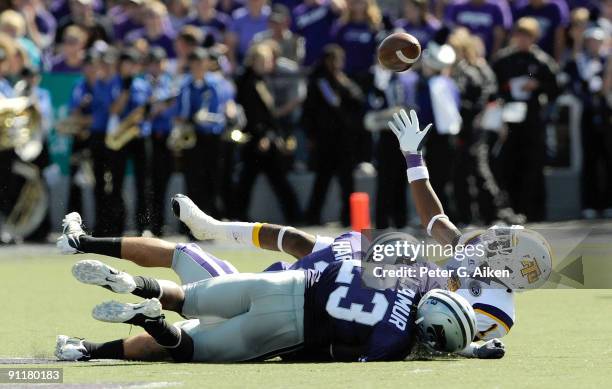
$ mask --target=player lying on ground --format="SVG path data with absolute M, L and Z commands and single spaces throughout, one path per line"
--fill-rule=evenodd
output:
M 274 241 L 280 242 L 281 249 L 284 243 L 283 231 L 288 229 L 285 227 L 273 227 L 269 229 L 268 234 L 265 233 L 266 229 L 257 224 L 241 223 L 225 223 L 219 222 L 204 215 L 204 224 L 212 231 L 208 231 L 209 237 L 213 237 L 217 238 L 225 236 L 230 238 L 239 242 L 252 242 L 256 245 L 259 245 L 259 232 L 263 231 L 263 236 L 274 238 L 265 242 L 261 246 L 274 249 Z M 494 323 L 480 331 L 483 338 L 495 334 L 496 326 L 498 331 L 502 331 L 502 336 L 505 332 L 501 329 L 504 327 L 506 332 L 509 328 L 504 321 L 497 318 L 505 312 L 496 312 L 496 307 L 494 305 L 480 304 L 482 307 L 480 316 L 490 318 Z M 502 235 L 501 230 L 497 230 L 492 233 L 495 239 L 493 243 L 498 246 L 501 242 L 509 242 L 509 246 L 504 248 L 519 252 L 523 252 L 525 248 L 529 248 L 529 244 L 522 244 L 522 251 L 517 249 L 521 246 L 515 243 L 520 239 L 515 239 L 519 231 L 505 231 Z M 510 285 L 518 289 L 526 287 L 520 283 L 523 281 L 518 277 L 510 278 Z M 489 245 L 489 251 L 486 256 L 495 260 L 495 256 L 500 257 L 499 252 L 494 252 L 492 247 Z M 306 237 L 305 240 L 308 241 L 306 247 L 313 247 L 314 237 Z M 477 291 L 481 288 L 470 285 L 470 292 Z M 476 297 L 486 295 L 485 291 L 474 293 Z M 488 241 L 485 239 L 486 233 L 479 236 L 484 242 Z M 520 240 L 525 240 L 525 236 L 532 235 L 525 233 Z M 166 255 L 165 261 L 169 262 L 170 255 Z M 546 272 L 544 275 L 540 279 L 545 279 Z M 164 266 L 162 265 L 148 265 L 151 266 Z M 545 259 L 547 255 L 543 255 L 542 258 Z M 516 272 L 522 275 L 524 272 Z M 476 307 L 478 303 L 472 304 Z M 301 233 L 296 231 L 298 236 Z M 192 229 L 197 230 L 197 228 L 192 227 Z M 290 248 L 284 251 L 290 251 Z M 128 253 L 132 250 L 126 250 Z M 496 313 L 498 317 L 493 316 Z M 479 350 L 474 347 L 473 350 Z M 118 243 L 117 239 L 114 244 Z M 512 303 L 509 305 L 513 308 Z M 530 239 L 526 239 L 529 243 Z M 132 242 L 137 246 L 136 242 Z M 432 195 L 435 199 L 435 194 Z M 120 249 L 119 252 L 124 251 Z M 418 124 L 415 126 L 418 128 Z M 433 221 L 435 223 L 437 219 Z M 535 274 L 538 276 L 541 274 Z M 536 282 L 538 279 L 536 276 Z
M 291 227 L 283 227 L 257 223 L 225 222 L 219 221 L 204 213 L 188 198 L 182 195 L 176 195 L 172 201 L 174 212 L 190 229 L 195 237 L 202 240 L 213 239 L 234 241 L 241 244 L 264 248 L 271 250 L 289 252 L 288 247 L 298 247 L 311 248 L 315 242 L 313 252 L 334 242 L 334 238 L 322 236 L 313 236 Z M 468 300 L 475 310 L 478 330 L 477 339 L 486 341 L 500 338 L 506 335 L 514 324 L 515 314 L 512 287 L 520 288 L 522 280 L 517 278 L 509 281 L 513 285 L 509 287 L 482 278 L 478 279 L 453 277 L 446 282 L 444 287 L 461 295 Z M 515 229 L 498 228 L 487 231 L 480 230 L 467 233 L 461 241 L 477 244 L 478 238 L 483 242 L 490 242 L 487 255 L 494 259 L 493 242 L 507 242 L 512 240 Z M 311 268 L 321 270 L 336 259 L 332 254 L 313 262 L 302 260 L 297 256 L 298 261 L 293 264 L 278 262 L 268 268 L 272 270 Z M 444 267 L 449 269 L 461 266 L 472 268 L 482 264 L 482 258 L 464 256 L 460 261 L 457 256 L 448 260 Z M 359 233 L 352 232 L 348 234 L 358 236 L 351 247 L 358 252 L 362 245 Z M 462 354 L 470 357 L 478 349 L 475 343 Z M 235 229 L 250 228 L 251 232 L 238 235 L 231 230 Z M 258 237 L 257 228 L 266 231 L 264 242 Z M 278 241 L 276 236 L 282 236 Z
M 331 263 L 345 259 L 361 259 L 362 255 L 360 234 L 354 232 L 341 235 L 335 239 L 311 235 L 305 232 L 291 228 L 266 224 L 252 223 L 218 222 L 201 212 L 186 196 L 178 195 L 173 199 L 173 210 L 184 220 L 193 225 L 193 221 L 206 219 L 208 223 L 195 234 L 200 237 L 226 238 L 231 240 L 279 251 L 291 252 L 297 258 L 303 257 L 293 264 L 279 262 L 272 265 L 266 270 L 303 269 L 312 269 L 323 270 Z M 225 274 L 238 273 L 230 263 L 221 260 L 203 251 L 195 244 L 176 244 L 152 238 L 95 238 L 85 235 L 81 227 L 81 220 L 79 214 L 73 213 L 66 216 L 64 223 L 65 233 L 58 241 L 58 245 L 64 253 L 90 252 L 129 260 L 141 266 L 170 267 L 177 273 L 183 284 Z M 97 261 L 81 261 L 74 266 L 75 276 L 83 282 L 110 286 L 113 290 L 125 293 L 130 292 L 145 297 L 140 291 L 146 281 L 143 277 L 128 277 L 129 282 L 123 281 L 124 273 L 118 272 Z M 503 356 L 503 344 L 495 339 L 481 346 L 473 344 L 461 353 L 466 356 L 484 358 L 498 358 Z M 128 339 L 125 356 L 134 359 L 146 359 L 153 347 L 149 346 L 155 341 L 145 335 Z M 111 356 L 98 352 L 98 345 L 88 342 L 84 343 L 91 357 L 96 358 L 112 358 L 124 343 L 120 340 L 113 343 L 115 352 Z M 68 345 L 66 351 L 80 345 L 80 340 L 73 339 Z M 67 353 L 59 358 L 83 357 L 81 353 Z M 91 268 L 98 268 L 97 279 L 84 273 L 92 273 Z M 446 287 L 446 280 L 439 280 L 436 287 Z M 68 338 L 61 338 L 57 349 L 62 350 L 62 343 L 66 342 Z M 121 280 L 120 284 L 114 284 L 108 280 Z M 168 282 L 159 280 L 158 284 L 163 285 Z M 325 350 L 325 354 L 329 357 L 329 350 Z M 101 351 L 105 350 L 110 346 L 104 346 Z M 154 285 L 155 281 L 147 280 Z
M 471 245 L 484 247 L 484 253 L 480 255 L 470 255 L 456 256 L 447 262 L 445 268 L 456 269 L 462 267 L 472 270 L 477 267 L 487 267 L 493 270 L 506 270 L 510 272 L 509 276 L 502 279 L 496 278 L 468 277 L 460 278 L 455 276 L 450 279 L 447 287 L 463 296 L 471 303 L 477 314 L 478 339 L 487 340 L 502 337 L 507 334 L 515 321 L 513 291 L 538 288 L 548 279 L 552 266 L 552 254 L 548 242 L 537 232 L 517 226 L 499 228 L 495 226 L 486 231 L 482 230 L 468 232 L 461 234 L 444 213 L 440 203 L 428 180 L 428 173 L 420 153 L 420 147 L 425 136 L 431 125 L 421 132 L 416 113 L 412 110 L 410 119 L 405 111 L 401 110 L 394 118 L 395 123 L 388 123 L 392 131 L 397 135 L 408 166 L 408 173 L 413 199 L 422 223 L 428 234 L 441 244 L 455 247 Z M 246 244 L 252 244 L 259 248 L 257 233 L 237 234 L 231 230 L 236 226 L 243 226 L 255 229 L 259 224 L 220 222 L 201 212 L 190 200 L 180 195 L 173 198 L 173 210 L 182 221 L 189 226 L 195 236 L 200 239 L 227 239 Z M 282 241 L 275 246 L 274 239 L 261 247 L 274 250 L 278 248 L 283 252 Z M 282 226 L 281 231 L 295 231 L 300 236 L 307 236 L 302 232 Z M 319 236 L 317 241 L 323 241 Z
M 433 350 L 451 352 L 463 350 L 475 336 L 475 322 L 473 310 L 467 301 L 457 294 L 439 289 L 440 285 L 435 278 L 422 277 L 418 285 L 401 285 L 394 289 L 378 290 L 361 287 L 361 261 L 348 259 L 333 262 L 321 272 L 314 270 L 292 270 L 254 274 L 227 274 L 180 286 L 172 282 L 119 272 L 98 261 L 79 261 L 73 268 L 73 273 L 80 282 L 103 286 L 120 293 L 130 293 L 147 299 L 140 304 L 128 304 L 111 301 L 99 305 L 93 309 L 93 318 L 108 322 L 118 322 L 142 326 L 147 333 L 126 339 L 99 344 L 59 335 L 56 352 L 59 359 L 78 360 L 98 358 L 162 360 L 171 357 L 176 361 L 232 362 L 267 358 L 300 350 L 292 355 L 293 359 L 340 360 L 350 361 L 403 360 L 416 343 L 422 343 Z M 72 244 L 79 248 L 93 244 L 93 251 L 105 252 L 118 241 L 102 240 L 81 235 L 74 239 L 74 234 L 64 234 L 73 237 Z M 161 309 L 175 311 L 191 319 L 174 325 L 167 323 Z M 132 243 L 127 237 L 120 245 L 120 253 L 130 254 L 137 251 Z M 207 262 L 222 269 L 225 263 L 213 261 Z M 170 249 L 158 241 L 159 250 Z M 316 258 L 324 249 L 309 255 Z M 191 269 L 202 274 L 199 266 Z M 150 241 L 141 240 L 141 248 Z

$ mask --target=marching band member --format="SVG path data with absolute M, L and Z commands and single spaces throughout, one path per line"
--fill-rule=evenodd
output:
M 167 145 L 167 140 L 171 130 L 173 117 L 176 111 L 174 106 L 159 106 L 152 106 L 149 116 L 151 131 L 152 154 L 150 163 L 151 169 L 151 183 L 152 199 L 150 216 L 151 230 L 154 235 L 161 236 L 164 223 L 164 206 L 166 202 L 165 195 L 169 178 L 174 169 L 173 156 Z M 145 80 L 148 84 L 152 100 L 163 100 L 171 97 L 174 92 L 172 76 L 167 72 L 167 56 L 165 50 L 161 47 L 152 47 L 147 59 Z
M 242 156 L 244 166 L 239 179 L 237 188 L 240 193 L 240 197 L 237 201 L 237 209 L 246 220 L 251 192 L 258 174 L 265 173 L 275 194 L 280 202 L 287 223 L 295 223 L 300 216 L 296 195 L 287 178 L 287 170 L 283 161 L 284 140 L 281 136 L 278 122 L 274 115 L 275 108 L 273 95 L 264 82 L 264 77 L 270 74 L 274 66 L 274 54 L 271 46 L 260 44 L 251 47 L 246 56 L 244 73 L 240 75 L 237 81 L 237 101 L 244 107 L 247 123 L 245 130 L 251 137 L 243 149 Z
M 112 225 L 112 213 L 108 209 L 115 209 L 110 196 L 113 189 L 111 174 L 111 167 L 112 159 L 108 158 L 109 151 L 106 147 L 105 142 L 106 131 L 109 119 L 110 106 L 119 93 L 121 87 L 119 78 L 116 73 L 117 53 L 113 48 L 106 48 L 101 54 L 99 65 L 99 76 L 94 86 L 92 96 L 92 122 L 90 130 L 90 144 L 95 182 L 94 193 L 96 222 L 93 235 L 101 236 L 110 235 L 114 232 Z
M 109 151 L 112 161 L 111 165 L 112 187 L 111 194 L 113 206 L 115 210 L 110 217 L 113 221 L 108 227 L 123 233 L 125 218 L 125 210 L 122 193 L 127 161 L 131 158 L 133 165 L 136 190 L 136 228 L 139 235 L 143 233 L 148 227 L 148 197 L 150 193 L 147 187 L 146 182 L 148 168 L 146 155 L 145 136 L 149 135 L 147 126 L 140 126 L 140 134 L 131 140 L 118 151 Z M 137 109 L 143 107 L 148 101 L 150 93 L 149 86 L 144 79 L 139 76 L 141 58 L 138 52 L 132 49 L 125 49 L 119 57 L 118 76 L 120 80 L 120 93 L 111 105 L 110 110 L 111 117 L 117 116 L 119 121 L 116 128 L 113 120 L 109 121 L 108 131 L 123 131 L 122 123 L 132 120 L 131 114 Z M 136 125 L 144 120 L 144 115 L 134 120 Z
M 93 108 L 92 106 L 94 89 L 98 78 L 99 57 L 92 51 L 86 55 L 83 64 L 83 78 L 79 80 L 72 90 L 70 102 L 70 114 L 77 118 L 83 119 L 83 123 L 87 121 L 91 126 Z M 68 209 L 74 210 L 78 212 L 83 212 L 81 188 L 75 178 L 79 169 L 82 165 L 82 161 L 85 155 L 90 153 L 88 145 L 89 132 L 84 128 L 80 128 L 78 132 L 73 135 L 72 153 L 70 160 L 70 184 L 68 205 Z
M 183 151 L 184 173 L 188 192 L 194 201 L 202 208 L 213 214 L 217 214 L 216 205 L 218 175 L 220 135 L 224 127 L 225 120 L 223 115 L 218 84 L 209 80 L 207 74 L 210 67 L 210 52 L 206 49 L 198 47 L 188 56 L 190 73 L 178 96 L 178 115 L 176 119 L 178 125 L 191 125 L 195 133 L 196 141 L 194 147 Z

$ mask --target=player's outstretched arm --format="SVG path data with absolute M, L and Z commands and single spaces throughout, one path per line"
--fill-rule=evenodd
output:
M 443 207 L 429 181 L 429 175 L 420 151 L 425 137 L 433 124 L 429 124 L 421 131 L 417 115 L 414 110 L 410 110 L 410 115 L 403 109 L 393 115 L 394 120 L 388 122 L 389 127 L 399 140 L 400 147 L 406 159 L 408 179 L 413 200 L 422 225 L 426 229 L 428 234 L 442 244 L 456 244 L 461 234 L 457 228 L 444 213 Z
M 231 241 L 241 244 L 249 245 L 268 250 L 285 252 L 299 259 L 309 254 L 320 247 L 332 244 L 328 237 L 315 236 L 293 227 L 262 223 L 234 222 L 228 222 L 220 221 L 208 215 L 198 208 L 188 197 L 178 193 L 172 199 L 172 208 L 176 217 L 186 224 L 196 238 L 202 240 L 217 239 Z

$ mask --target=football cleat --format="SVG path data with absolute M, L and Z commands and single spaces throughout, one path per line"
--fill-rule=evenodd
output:
M 181 220 L 191 231 L 194 237 L 200 240 L 204 240 L 217 239 L 221 238 L 218 227 L 219 221 L 200 210 L 194 202 L 188 197 L 182 194 L 177 194 L 171 198 L 172 209 L 175 216 Z
M 87 350 L 83 344 L 83 339 L 78 338 L 74 337 L 70 337 L 65 335 L 58 335 L 56 339 L 56 344 L 55 353 L 56 358 L 61 361 L 85 361 L 91 358 Z
M 82 219 L 78 212 L 73 212 L 66 215 L 62 221 L 63 233 L 58 239 L 56 244 L 62 254 L 72 254 L 83 253 L 79 248 L 80 243 L 79 240 L 81 236 L 85 235 L 82 225 Z
M 108 301 L 95 306 L 92 312 L 93 318 L 100 321 L 115 323 L 124 323 L 137 320 L 141 317 L 145 319 L 149 318 L 152 319 L 159 318 L 162 314 L 162 307 L 160 301 L 155 298 L 149 299 L 137 304 L 125 303 L 115 301 Z
M 117 293 L 131 293 L 137 287 L 133 277 L 129 274 L 115 269 L 97 260 L 81 260 L 72 266 L 72 275 L 79 281 L 86 284 L 97 285 L 105 287 Z

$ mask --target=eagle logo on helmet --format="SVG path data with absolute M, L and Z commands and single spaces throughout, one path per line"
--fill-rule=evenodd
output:
M 527 278 L 527 281 L 531 284 L 538 281 L 540 276 L 542 273 L 538 264 L 536 260 L 526 257 L 521 261 L 522 266 L 521 273 L 522 276 Z

